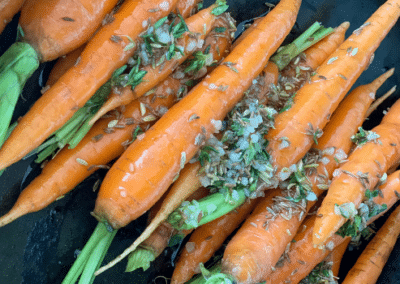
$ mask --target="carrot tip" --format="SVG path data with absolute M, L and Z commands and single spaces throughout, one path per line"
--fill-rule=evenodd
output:
M 343 22 L 341 25 L 338 26 L 340 27 L 347 30 L 350 26 L 350 22 L 348 21 Z

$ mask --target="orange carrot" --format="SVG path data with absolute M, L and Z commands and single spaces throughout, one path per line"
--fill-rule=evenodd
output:
M 350 237 L 343 238 L 339 235 L 335 234 L 330 237 L 328 241 L 328 249 L 323 250 L 313 245 L 313 230 L 315 226 L 315 221 L 319 218 L 317 214 L 311 217 L 306 219 L 302 225 L 294 238 L 295 241 L 291 243 L 289 251 L 285 254 L 285 258 L 291 261 L 285 261 L 280 266 L 276 266 L 274 271 L 265 279 L 268 284 L 273 283 L 297 283 L 309 274 L 313 268 L 325 258 L 329 254 L 330 250 L 336 247 Z M 388 209 L 371 218 L 367 223 L 367 226 L 381 216 L 399 200 L 397 191 L 400 187 L 400 171 L 397 171 L 388 176 L 387 182 L 379 187 L 383 195 L 375 197 L 373 200 L 376 204 L 381 205 L 386 204 Z
M 351 240 L 352 239 L 348 238 L 341 243 L 341 244 L 334 248 L 330 254 L 330 260 L 332 263 L 331 271 L 335 277 L 338 277 L 341 261 L 342 261 L 344 253 L 345 253 L 349 244 Z
M 267 135 L 268 145 L 267 150 L 270 154 L 272 163 L 276 168 L 277 178 L 282 178 L 289 167 L 297 162 L 310 148 L 313 142 L 313 135 L 309 135 L 310 123 L 314 131 L 321 129 L 325 126 L 334 110 L 358 77 L 367 66 L 373 53 L 400 16 L 400 9 L 396 7 L 400 1 L 390 0 L 384 4 L 369 18 L 365 24 L 354 32 L 318 69 L 317 73 L 311 78 L 311 82 L 305 84 L 296 94 L 291 108 L 278 115 L 275 122 L 275 127 Z M 282 143 L 283 139 L 288 146 L 284 147 Z M 309 96 L 310 92 L 314 96 Z
M 259 200 L 259 198 L 249 200 L 233 211 L 215 220 L 197 228 L 190 237 L 188 241 L 190 244 L 190 250 L 187 245 L 183 250 L 177 262 L 171 279 L 171 283 L 183 283 L 191 279 L 192 276 L 196 273 L 200 273 L 198 264 L 207 262 L 211 257 L 219 248 L 225 240 L 240 224 L 249 214 L 254 208 Z
M 14 15 L 18 13 L 22 6 L 25 0 L 5 0 L 0 3 L 0 33 L 4 30 L 5 26 L 11 21 Z
M 357 209 L 361 202 L 366 188 L 372 188 L 377 184 L 384 173 L 391 167 L 398 164 L 400 157 L 400 126 L 399 122 L 400 106 L 400 99 L 390 109 L 388 113 L 382 120 L 381 124 L 373 128 L 368 137 L 364 137 L 368 142 L 356 148 L 349 157 L 347 162 L 342 165 L 334 176 L 327 195 L 324 200 L 318 212 L 322 217 L 317 220 L 313 240 L 316 245 L 323 245 L 329 237 L 339 229 L 347 220 L 346 213 L 342 212 L 351 206 Z
M 122 66 L 133 54 L 135 47 L 130 43 L 129 38 L 136 39 L 145 29 L 148 22 L 154 22 L 158 19 L 167 15 L 175 6 L 177 0 L 164 1 L 166 0 L 153 1 L 141 0 L 139 1 L 127 1 L 123 3 L 117 13 L 113 16 L 114 20 L 101 28 L 93 38 L 89 41 L 80 58 L 79 62 L 66 73 L 34 104 L 30 110 L 21 120 L 8 139 L 0 150 L 0 168 L 4 168 L 21 158 L 38 146 L 51 134 L 60 127 L 94 94 L 96 90 L 108 80 L 115 69 Z M 109 38 L 116 35 L 124 35 L 117 43 Z M 46 11 L 51 11 L 46 5 Z M 61 14 L 60 18 L 68 16 Z M 67 24 L 71 22 L 64 20 Z
M 398 86 L 393 86 L 390 90 L 380 97 L 371 105 L 366 114 L 366 117 L 370 116 L 371 113 L 375 111 L 378 106 L 392 94 L 396 91 L 396 87 Z
M 190 33 L 186 33 L 182 38 L 178 39 L 177 45 L 178 44 L 184 48 L 184 54 L 178 58 L 173 58 L 156 67 L 150 65 L 144 66 L 140 69 L 146 71 L 141 83 L 133 88 L 130 86 L 124 87 L 122 91 L 124 95 L 120 96 L 119 90 L 115 90 L 111 94 L 109 98 L 102 107 L 92 119 L 89 123 L 92 123 L 109 111 L 123 104 L 127 104 L 135 99 L 140 97 L 153 88 L 159 81 L 164 79 L 172 73 L 178 65 L 182 64 L 190 55 L 203 46 L 206 35 L 213 30 L 215 35 L 215 27 L 227 27 L 226 21 L 232 21 L 230 17 L 226 16 L 217 17 L 211 13 L 214 8 L 214 6 L 209 7 L 209 8 L 202 10 L 185 21 Z
M 260 73 L 271 55 L 280 45 L 294 23 L 301 1 L 283 0 L 260 22 L 260 28 L 249 34 L 223 61 L 213 72 L 194 88 L 144 135 L 143 139 L 135 141 L 112 167 L 103 182 L 96 203 L 94 213 L 101 219 L 105 219 L 112 227 L 117 228 L 124 226 L 134 219 L 143 214 L 166 190 L 185 163 L 191 159 L 198 150 L 200 145 L 195 145 L 196 136 L 204 134 L 206 138 L 215 130 L 214 121 L 223 119 L 231 108 L 240 100 L 244 92 L 250 85 L 254 77 Z M 226 61 L 235 64 L 236 72 L 227 66 Z M 96 274 L 100 273 L 104 269 L 100 269 Z M 136 186 L 131 186 L 132 181 Z M 274 29 L 274 33 L 269 32 Z
M 381 273 L 383 268 L 387 261 L 400 233 L 400 228 L 399 224 L 400 220 L 400 207 L 397 207 L 385 222 L 384 224 L 364 250 L 357 260 L 355 264 L 349 272 L 343 282 L 343 284 L 362 283 L 375 283 Z
M 350 137 L 356 133 L 359 126 L 363 123 L 365 114 L 373 100 L 376 91 L 393 73 L 393 68 L 368 85 L 358 87 L 345 98 L 333 115 L 323 134 L 313 146 L 317 153 L 316 155 L 312 152 L 304 158 L 304 163 L 317 165 L 314 169 L 301 173 L 304 169 L 296 172 L 297 180 L 291 182 L 291 188 L 296 188 L 296 183 L 299 188 L 294 191 L 277 189 L 267 192 L 267 196 L 260 203 L 229 243 L 225 250 L 222 265 L 222 272 L 231 275 L 240 283 L 251 283 L 260 281 L 272 272 L 272 268 L 277 262 L 298 229 L 305 215 L 315 203 L 317 197 L 322 194 L 334 170 L 338 167 L 340 162 L 345 159 L 351 148 L 352 144 Z M 300 193 L 296 194 L 296 190 L 304 190 L 302 198 Z M 298 203 L 288 200 L 287 198 L 295 199 Z M 296 213 L 298 218 L 292 217 Z M 312 191 L 313 195 L 308 196 Z M 307 203 L 306 199 L 310 199 Z

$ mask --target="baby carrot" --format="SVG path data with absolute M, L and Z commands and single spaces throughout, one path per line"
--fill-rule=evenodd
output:
M 324 245 L 327 239 L 339 229 L 346 221 L 349 218 L 345 211 L 352 208 L 357 209 L 361 202 L 366 188 L 372 188 L 377 184 L 384 173 L 393 166 L 398 164 L 400 157 L 400 126 L 399 122 L 400 106 L 400 100 L 398 100 L 390 109 L 386 116 L 382 120 L 381 124 L 372 129 L 369 135 L 364 138 L 363 144 L 358 146 L 349 157 L 347 162 L 341 165 L 333 179 L 328 191 L 327 195 L 318 211 L 321 216 L 316 222 L 313 240 L 316 245 Z
M 223 61 L 213 72 L 191 90 L 188 95 L 167 112 L 153 127 L 149 129 L 143 138 L 133 143 L 110 170 L 104 180 L 97 199 L 94 213 L 101 219 L 107 220 L 112 227 L 118 228 L 127 224 L 132 220 L 143 214 L 166 190 L 185 163 L 193 157 L 201 145 L 195 145 L 196 138 L 199 134 L 208 137 L 215 129 L 215 121 L 223 119 L 231 108 L 240 100 L 244 92 L 250 85 L 254 77 L 260 73 L 271 55 L 280 45 L 294 23 L 301 1 L 297 0 L 282 0 L 260 23 L 260 28 L 249 34 Z M 236 67 L 235 71 L 226 65 L 230 62 Z M 132 181 L 136 187 L 131 186 Z M 96 274 L 104 270 L 100 269 Z M 274 33 L 269 32 L 274 29 Z
M 295 241 L 291 243 L 289 251 L 285 254 L 285 258 L 291 261 L 284 261 L 284 263 L 275 267 L 275 270 L 270 274 L 268 278 L 262 279 L 268 283 L 287 283 L 289 282 L 296 283 L 308 275 L 317 264 L 319 263 L 329 254 L 330 250 L 336 247 L 350 237 L 343 238 L 343 237 L 337 234 L 332 235 L 328 241 L 328 249 L 323 250 L 313 245 L 313 230 L 315 227 L 315 221 L 319 218 L 318 215 L 314 215 L 305 220 L 294 238 Z M 396 193 L 400 186 L 400 171 L 397 171 L 388 176 L 386 183 L 378 187 L 382 191 L 382 196 L 378 196 L 373 199 L 374 203 L 382 206 L 386 203 L 387 209 L 381 212 L 367 221 L 366 225 L 369 225 L 381 216 L 399 200 L 398 193 Z
M 369 18 L 365 24 L 354 32 L 318 69 L 317 73 L 311 78 L 311 82 L 307 83 L 298 91 L 290 108 L 278 115 L 275 121 L 275 127 L 267 135 L 268 145 L 267 150 L 270 154 L 272 163 L 276 168 L 277 178 L 282 179 L 290 166 L 296 163 L 306 153 L 313 143 L 313 134 L 310 134 L 310 130 L 314 132 L 323 128 L 329 120 L 331 115 L 352 85 L 369 63 L 372 54 L 397 20 L 400 15 L 399 0 L 389 0 L 384 4 Z M 314 96 L 309 96 L 310 92 Z
M 305 168 L 299 170 L 296 174 L 296 180 L 290 182 L 295 189 L 297 179 L 299 193 L 295 194 L 288 190 L 275 189 L 267 192 L 267 196 L 261 200 L 257 207 L 228 244 L 225 250 L 222 262 L 222 272 L 232 276 L 241 283 L 251 283 L 260 281 L 272 272 L 272 268 L 277 262 L 299 227 L 306 214 L 315 203 L 318 197 L 327 188 L 327 184 L 333 172 L 339 165 L 340 161 L 345 159 L 351 148 L 352 144 L 350 137 L 356 133 L 359 126 L 363 123 L 365 114 L 373 100 L 375 92 L 389 76 L 393 74 L 393 68 L 369 84 L 357 88 L 346 97 L 334 113 L 323 134 L 313 146 L 318 154 L 308 154 L 304 159 L 304 165 L 313 165 L 315 169 L 301 173 Z
M 134 39 L 144 30 L 148 21 L 154 22 L 158 19 L 167 15 L 175 6 L 178 0 L 159 0 L 155 1 L 142 0 L 138 1 L 125 1 L 115 15 L 112 22 L 102 27 L 88 43 L 81 55 L 79 62 L 66 73 L 49 89 L 39 99 L 19 122 L 7 141 L 0 150 L 0 168 L 2 169 L 17 161 L 39 145 L 51 134 L 65 123 L 95 92 L 101 86 L 108 80 L 115 69 L 122 66 L 133 54 L 135 47 L 130 43 L 129 38 Z M 124 35 L 117 43 L 109 38 L 116 35 Z
M 384 223 L 384 224 L 367 246 L 357 260 L 357 261 L 345 278 L 342 283 L 345 284 L 359 283 L 372 284 L 376 282 L 391 252 L 392 251 L 400 233 L 400 228 L 399 224 L 400 220 L 400 207 L 397 207 Z

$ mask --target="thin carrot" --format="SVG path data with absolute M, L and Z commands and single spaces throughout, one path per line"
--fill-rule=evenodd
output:
M 382 120 L 381 124 L 374 128 L 368 133 L 362 133 L 362 144 L 357 147 L 349 157 L 347 162 L 342 165 L 334 176 L 327 195 L 318 211 L 322 217 L 317 220 L 314 235 L 314 242 L 317 246 L 325 244 L 326 240 L 344 224 L 348 218 L 347 213 L 351 214 L 351 208 L 357 209 L 367 187 L 372 189 L 379 181 L 380 177 L 391 167 L 398 164 L 400 157 L 400 126 L 399 122 L 400 104 L 398 100 L 390 109 L 388 113 Z
M 397 86 L 393 86 L 390 90 L 380 97 L 371 105 L 366 114 L 366 117 L 370 116 L 371 113 L 375 111 L 378 106 L 392 94 L 396 91 Z
M 346 251 L 349 244 L 351 240 L 352 239 L 348 238 L 342 243 L 334 248 L 330 254 L 330 260 L 332 263 L 331 271 L 335 277 L 338 277 L 339 273 L 340 265 L 343 258 L 343 256 Z
M 259 281 L 272 272 L 272 268 L 277 262 L 296 232 L 307 213 L 327 187 L 328 182 L 333 172 L 346 157 L 350 151 L 352 144 L 350 137 L 356 133 L 359 126 L 363 123 L 366 112 L 373 100 L 376 91 L 393 73 L 393 68 L 369 84 L 357 88 L 346 97 L 332 116 L 331 120 L 324 130 L 325 132 L 312 147 L 316 150 L 309 153 L 303 160 L 304 165 L 299 166 L 298 170 L 289 182 L 290 186 L 284 190 L 278 189 L 270 190 L 251 215 L 228 244 L 224 253 L 222 264 L 222 272 L 232 276 L 240 283 L 251 283 Z M 311 166 L 307 171 L 306 166 Z
M 400 233 L 400 228 L 399 224 L 400 220 L 400 207 L 397 207 L 391 214 L 377 233 L 364 250 L 357 260 L 357 261 L 345 278 L 342 283 L 346 284 L 355 283 L 376 283 L 377 280 L 392 251 Z
M 274 271 L 270 274 L 268 278 L 262 279 L 267 281 L 267 283 L 287 283 L 291 280 L 293 284 L 298 282 L 309 274 L 315 266 L 319 263 L 329 254 L 330 250 L 336 247 L 350 237 L 343 238 L 341 235 L 335 234 L 328 239 L 328 249 L 323 250 L 313 245 L 313 230 L 315 227 L 315 221 L 319 218 L 317 214 L 306 219 L 302 225 L 294 238 L 295 241 L 291 243 L 289 251 L 285 255 L 285 259 L 290 259 L 290 261 L 285 261 L 280 266 L 276 266 Z M 397 191 L 400 187 L 400 171 L 397 171 L 389 175 L 385 184 L 378 186 L 382 193 L 382 196 L 378 195 L 373 200 L 375 204 L 382 206 L 386 204 L 387 209 L 381 212 L 367 221 L 366 225 L 369 225 L 381 216 L 399 200 L 399 196 Z
M 199 227 L 193 232 L 188 241 L 190 244 L 190 250 L 187 245 L 183 250 L 177 262 L 171 279 L 171 283 L 183 283 L 189 280 L 195 273 L 199 273 L 199 264 L 208 261 L 211 257 L 219 248 L 225 240 L 240 224 L 249 214 L 254 208 L 259 200 L 259 198 L 249 200 L 233 211 L 211 222 Z
M 369 18 L 365 24 L 354 32 L 318 69 L 317 73 L 311 78 L 311 82 L 305 84 L 297 93 L 290 108 L 276 117 L 275 126 L 267 135 L 268 145 L 267 150 L 271 157 L 272 163 L 276 168 L 276 175 L 278 179 L 282 179 L 289 168 L 299 160 L 310 148 L 313 142 L 313 135 L 309 135 L 310 123 L 314 131 L 320 130 L 325 126 L 334 110 L 358 77 L 367 66 L 373 53 L 400 16 L 399 1 L 389 0 L 384 4 Z M 314 96 L 309 96 L 310 92 Z
M 124 95 L 119 94 L 120 90 L 115 90 L 111 93 L 109 98 L 88 124 L 93 124 L 96 120 L 109 111 L 123 104 L 126 104 L 140 97 L 153 88 L 159 81 L 164 79 L 174 71 L 178 65 L 183 63 L 190 55 L 203 46 L 206 35 L 212 31 L 215 33 L 215 27 L 223 27 L 227 26 L 224 21 L 231 21 L 230 30 L 234 25 L 232 19 L 226 15 L 219 17 L 211 12 L 216 6 L 210 6 L 210 7 L 201 11 L 185 20 L 188 29 L 191 33 L 186 33 L 180 38 L 178 40 L 176 44 L 182 47 L 184 51 L 179 57 L 168 60 L 164 58 L 164 62 L 155 66 L 148 65 L 146 66 L 142 66 L 141 69 L 147 73 L 142 77 L 142 82 L 133 88 L 130 86 L 124 87 L 122 91 Z
M 102 27 L 88 43 L 81 56 L 79 62 L 66 73 L 48 90 L 43 95 L 32 107 L 28 113 L 23 117 L 6 142 L 0 150 L 0 168 L 4 168 L 21 158 L 38 146 L 51 134 L 61 126 L 94 94 L 96 90 L 108 80 L 115 69 L 122 66 L 132 55 L 135 49 L 129 38 L 133 40 L 144 30 L 148 21 L 154 22 L 158 19 L 167 15 L 175 6 L 178 0 L 162 1 L 164 0 L 154 1 L 140 0 L 142 1 L 125 1 L 113 17 L 114 21 Z M 116 35 L 122 35 L 120 41 L 114 42 L 110 38 Z
M 169 223 L 164 221 L 154 230 L 148 238 L 139 245 L 139 247 L 128 256 L 128 261 L 127 265 L 126 272 L 130 272 L 135 270 L 139 268 L 143 268 L 143 270 L 147 270 L 153 260 L 159 256 L 169 244 L 173 237 L 177 238 L 182 239 L 192 232 L 192 230 L 176 231 Z M 200 187 L 187 198 L 186 201 L 190 201 L 202 198 L 206 196 L 210 190 L 203 187 Z M 154 213 L 150 223 L 161 207 Z M 160 206 L 161 206 L 164 201 L 160 198 Z
M 5 26 L 11 21 L 14 15 L 18 13 L 22 6 L 25 0 L 5 0 L 0 3 L 0 33 L 4 30 Z
M 283 0 L 260 22 L 260 28 L 249 34 L 223 61 L 213 72 L 194 88 L 160 120 L 151 128 L 141 140 L 134 142 L 114 165 L 105 178 L 96 201 L 95 212 L 99 219 L 106 219 L 113 228 L 118 228 L 127 224 L 132 220 L 143 214 L 166 190 L 185 163 L 191 159 L 199 149 L 200 145 L 195 145 L 196 136 L 202 133 L 207 137 L 215 130 L 215 121 L 223 119 L 231 108 L 240 100 L 244 92 L 250 85 L 254 77 L 260 73 L 271 55 L 280 45 L 294 23 L 301 1 Z M 237 72 L 233 71 L 225 62 L 230 62 L 234 64 Z M 129 186 L 134 181 L 135 187 Z M 97 274 L 104 270 L 104 268 L 95 273 Z M 274 33 L 269 32 L 274 29 Z

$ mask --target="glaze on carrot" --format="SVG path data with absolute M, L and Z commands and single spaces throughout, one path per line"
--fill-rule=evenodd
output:
M 154 22 L 158 19 L 167 15 L 176 6 L 177 0 L 166 1 L 162 0 L 156 1 L 141 0 L 141 1 L 125 1 L 115 15 L 112 22 L 102 27 L 88 43 L 81 55 L 79 62 L 66 73 L 49 89 L 38 100 L 21 120 L 8 139 L 0 150 L 0 168 L 4 168 L 17 161 L 39 145 L 51 134 L 65 123 L 94 94 L 96 90 L 110 78 L 115 69 L 122 66 L 133 54 L 135 47 L 129 46 L 130 42 L 126 36 L 135 39 L 146 27 L 145 23 Z M 110 39 L 114 35 L 124 35 L 121 41 L 115 42 Z

